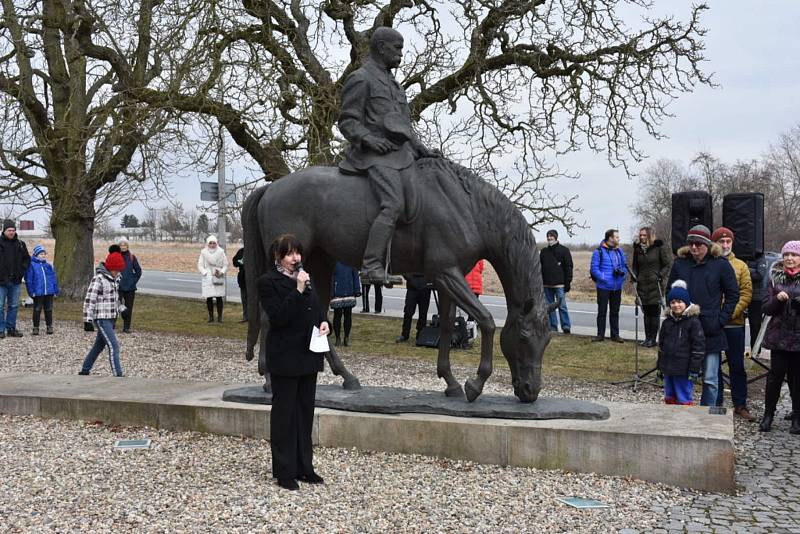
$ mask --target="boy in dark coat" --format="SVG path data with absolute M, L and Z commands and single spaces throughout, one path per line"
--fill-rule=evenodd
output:
M 700 307 L 692 303 L 684 281 L 677 280 L 667 296 L 669 307 L 659 333 L 658 369 L 664 378 L 665 404 L 693 405 L 693 382 L 698 379 L 705 353 L 705 339 L 702 326 L 699 319 Z

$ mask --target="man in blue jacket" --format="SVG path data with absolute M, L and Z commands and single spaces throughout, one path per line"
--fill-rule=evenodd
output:
M 627 270 L 626 256 L 619 246 L 620 241 L 618 229 L 610 229 L 606 231 L 604 240 L 592 255 L 590 273 L 592 279 L 596 285 L 598 310 L 597 315 L 597 336 L 591 340 L 595 342 L 601 342 L 605 339 L 606 317 L 608 312 L 612 342 L 624 343 L 619 334 L 619 316 L 622 288 L 625 281 Z
M 692 302 L 700 306 L 700 318 L 706 341 L 703 371 L 703 386 L 701 400 L 701 406 L 713 406 L 716 402 L 719 388 L 718 373 L 721 352 L 728 349 L 724 327 L 731 319 L 739 299 L 739 288 L 734 270 L 729 261 L 722 256 L 722 248 L 711 240 L 711 231 L 703 225 L 696 225 L 689 230 L 687 237 L 687 245 L 678 249 L 677 254 L 678 258 L 673 264 L 669 278 L 669 287 L 677 280 L 685 280 Z

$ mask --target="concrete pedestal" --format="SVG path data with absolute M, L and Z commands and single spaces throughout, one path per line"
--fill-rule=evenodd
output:
M 735 489 L 732 414 L 710 416 L 706 408 L 604 402 L 611 416 L 604 420 L 518 420 L 474 418 L 418 414 L 369 414 L 317 408 L 313 430 L 314 443 L 330 447 L 354 447 L 359 449 L 431 455 L 493 464 L 541 468 L 624 476 L 700 490 L 731 492 Z M 187 430 L 262 438 L 269 436 L 269 406 L 221 401 L 224 390 L 247 385 L 128 378 L 11 374 L 0 374 L 0 413 L 98 421 L 109 424 L 140 425 L 183 431 Z

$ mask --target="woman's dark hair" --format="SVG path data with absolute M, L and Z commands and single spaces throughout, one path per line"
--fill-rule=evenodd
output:
M 302 256 L 303 252 L 303 248 L 301 243 L 297 237 L 292 234 L 283 234 L 276 239 L 270 246 L 270 253 L 274 261 L 279 261 L 287 255 L 295 251 Z

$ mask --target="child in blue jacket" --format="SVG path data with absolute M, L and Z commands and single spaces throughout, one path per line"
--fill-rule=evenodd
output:
M 24 277 L 28 294 L 33 300 L 33 324 L 32 335 L 39 335 L 39 328 L 41 312 L 44 309 L 47 334 L 53 334 L 53 299 L 59 292 L 56 274 L 54 268 L 47 260 L 47 253 L 42 245 L 37 245 L 33 250 L 33 255 L 29 266 Z

